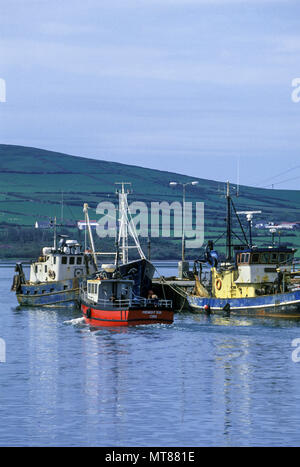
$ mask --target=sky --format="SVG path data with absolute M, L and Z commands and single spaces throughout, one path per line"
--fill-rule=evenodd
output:
M 196 177 L 235 182 L 245 185 L 300 189 L 300 105 L 296 87 L 291 86 L 300 75 L 300 0 L 25 0 L 0 0 L 0 78 L 6 83 L 6 102 L 0 102 L 0 142 L 48 149 L 75 155 L 119 162 L 181 173 Z

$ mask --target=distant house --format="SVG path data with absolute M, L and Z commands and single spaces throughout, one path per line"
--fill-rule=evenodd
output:
M 265 229 L 270 230 L 268 229 L 285 230 L 294 230 L 300 228 L 300 224 L 297 222 L 280 222 L 282 223 L 268 222 L 270 223 L 262 224 L 264 223 L 256 224 L 255 227 L 257 229 Z
M 54 226 L 54 221 L 52 220 L 48 220 L 50 221 L 36 221 L 35 224 L 35 228 L 38 229 L 46 229 L 53 228 Z M 66 220 L 61 223 L 59 222 L 58 221 L 56 225 L 60 227 L 66 227 L 73 228 L 77 226 L 77 224 L 75 221 L 67 220 Z
M 54 226 L 53 225 L 50 221 L 36 221 L 35 224 L 35 228 L 38 229 L 48 229 Z
M 87 227 L 87 223 L 83 220 L 81 220 L 77 222 L 77 226 L 79 230 L 85 230 Z M 90 225 L 91 229 L 96 229 L 98 224 L 99 223 L 95 220 L 90 220 Z
M 258 229 L 265 229 L 265 224 L 263 223 L 259 223 L 255 225 L 255 228 Z

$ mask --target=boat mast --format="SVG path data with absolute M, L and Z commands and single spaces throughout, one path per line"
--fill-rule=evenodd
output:
M 127 198 L 129 190 L 125 190 L 125 185 L 131 185 L 131 183 L 125 182 L 116 182 L 117 186 L 119 184 L 121 185 L 121 189 L 117 191 L 119 198 L 119 219 L 118 246 L 120 246 L 122 262 L 124 264 L 128 263 L 129 257 L 128 252 L 130 248 L 135 248 L 138 250 L 141 260 L 146 258 L 141 247 L 135 227 L 133 222 L 128 204 Z M 134 246 L 129 246 L 128 237 L 128 232 L 133 237 L 135 244 Z
M 242 214 L 246 215 L 247 222 L 248 222 L 249 240 L 249 247 L 252 248 L 253 246 L 252 232 L 253 218 L 254 214 L 260 214 L 263 212 L 261 211 L 241 211 L 237 212 L 238 215 Z
M 97 259 L 95 251 L 94 243 L 91 229 L 89 217 L 88 212 L 88 208 L 89 208 L 87 203 L 84 203 L 83 211 L 85 214 L 85 223 L 88 229 L 89 240 L 92 251 L 94 262 L 96 268 L 97 270 Z
M 226 195 L 227 203 L 227 220 L 226 218 L 227 226 L 227 232 L 226 251 L 226 258 L 229 263 L 232 259 L 232 245 L 231 224 L 231 205 L 230 186 L 229 181 L 227 181 L 227 191 Z
M 124 264 L 128 263 L 128 230 L 127 207 L 127 192 L 125 192 L 125 183 L 121 181 L 121 189 L 119 192 L 119 229 L 118 244 L 121 245 L 121 249 L 122 263 Z
M 54 229 L 54 251 L 56 251 L 57 247 L 57 242 L 56 227 L 56 216 L 54 219 L 54 227 L 53 225 Z

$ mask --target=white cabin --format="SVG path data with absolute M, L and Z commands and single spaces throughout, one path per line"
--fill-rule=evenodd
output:
M 238 277 L 235 281 L 236 284 L 250 284 L 273 283 L 278 276 L 278 271 L 285 272 L 291 272 L 294 254 L 294 250 L 282 247 L 283 248 L 256 249 L 238 252 L 236 258 L 238 273 Z
M 102 280 L 97 279 L 93 280 L 87 280 L 87 297 L 91 302 L 96 303 L 101 303 L 106 304 L 111 303 L 112 305 L 117 303 L 121 305 L 123 303 L 129 303 L 133 297 L 133 293 L 132 289 L 133 287 L 134 281 L 130 280 L 116 279 L 118 280 L 110 279 L 106 279 Z
M 75 240 L 65 240 L 60 242 L 59 246 L 56 250 L 54 247 L 43 247 L 42 254 L 38 259 L 38 261 L 32 263 L 30 269 L 30 282 L 33 283 L 48 282 L 65 280 L 83 277 L 84 276 L 96 272 L 96 269 L 91 254 L 87 254 L 81 251 L 81 245 Z

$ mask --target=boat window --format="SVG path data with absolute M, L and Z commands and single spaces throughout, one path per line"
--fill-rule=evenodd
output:
M 67 285 L 64 285 L 64 290 L 65 290 L 69 287 Z
M 279 261 L 280 263 L 284 263 L 286 259 L 286 258 L 285 254 L 281 253 L 279 257 Z
M 66 256 L 62 256 L 62 264 L 67 264 L 67 257 Z
M 35 273 L 39 272 L 38 271 L 38 267 L 36 265 L 35 267 Z
M 56 264 L 56 256 L 54 256 L 53 259 L 53 264 Z
M 276 253 L 272 253 L 271 256 L 271 263 L 277 263 L 277 254 Z
M 75 264 L 75 257 L 73 256 L 69 258 L 69 264 L 71 265 Z
M 124 286 L 123 286 L 121 290 L 121 298 L 125 299 L 126 298 L 127 298 L 129 290 L 128 291 L 128 287 Z
M 287 256 L 287 261 L 290 262 L 293 260 L 293 254 L 289 253 Z
M 255 264 L 259 263 L 259 255 L 260 254 L 256 253 L 252 255 L 252 263 L 256 263 Z
M 241 263 L 248 263 L 249 261 L 250 254 L 248 253 L 243 253 L 241 256 Z
M 83 264 L 82 263 L 82 257 L 77 257 L 77 265 Z
M 261 256 L 262 260 L 262 263 L 268 263 L 266 264 L 270 263 L 270 254 L 266 252 L 264 252 L 264 254 L 263 252 Z
M 47 271 L 47 265 L 45 265 L 45 269 L 44 267 L 45 270 L 45 274 Z

